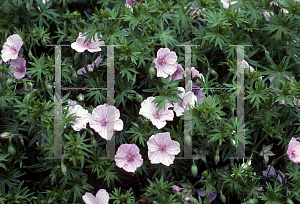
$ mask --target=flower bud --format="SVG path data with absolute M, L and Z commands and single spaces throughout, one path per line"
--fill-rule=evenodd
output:
M 42 45 L 46 46 L 47 42 L 47 41 L 44 37 L 41 41 Z
M 49 84 L 47 84 L 46 89 L 52 91 L 53 89 L 51 85 Z
M 7 137 L 11 135 L 9 132 L 5 132 L 1 134 L 2 139 L 3 137 Z
M 208 175 L 208 171 L 206 169 L 202 174 L 203 177 L 206 177 Z
M 67 169 L 65 165 L 63 164 L 65 163 L 61 163 L 61 170 L 64 175 L 66 175 Z
M 84 96 L 81 94 L 78 95 L 78 100 L 81 101 L 85 100 L 84 99 Z
M 91 144 L 95 147 L 97 147 L 97 142 L 94 138 L 91 142 Z
M 56 181 L 56 176 L 57 175 L 53 174 L 51 180 L 51 184 L 53 185 Z
M 217 154 L 214 158 L 214 159 L 216 166 L 218 162 L 219 162 L 220 158 L 219 154 L 218 156 Z
M 222 194 L 221 198 L 220 198 L 223 203 L 226 203 L 226 197 L 223 195 Z
M 149 72 L 151 79 L 153 79 L 154 74 L 155 76 L 155 71 L 154 67 L 150 67 Z
M 136 81 L 136 74 L 134 74 L 134 77 L 132 79 L 132 85 L 134 85 Z
M 191 143 L 192 141 L 190 136 L 185 136 L 184 138 L 186 143 L 189 145 L 191 145 Z
M 75 71 L 72 75 L 72 78 L 75 80 L 77 80 L 77 76 L 78 76 L 76 72 Z
M 289 197 L 286 201 L 287 204 L 294 204 L 292 200 L 291 200 Z
M 12 146 L 14 145 L 9 145 L 9 146 L 8 150 L 9 154 L 14 155 L 16 154 L 16 151 L 14 147 Z
M 155 201 L 153 201 L 153 204 L 157 204 L 157 202 Z
M 253 198 L 249 200 L 248 203 L 250 204 L 254 204 L 258 203 L 258 200 Z
M 32 89 L 33 85 L 31 82 L 29 82 L 27 83 L 30 88 Z
M 209 179 L 210 181 L 212 177 L 211 174 L 209 174 L 206 179 L 209 181 Z
M 136 100 L 141 103 L 143 101 L 143 97 L 139 94 L 136 96 Z
M 191 168 L 191 172 L 194 177 L 196 177 L 198 172 L 198 171 L 197 167 L 194 163 Z
M 33 56 L 31 51 L 30 50 L 28 54 L 29 58 L 33 59 L 32 58 Z
M 12 79 L 8 78 L 7 81 L 8 86 L 10 86 L 12 83 Z
M 222 118 L 218 116 L 217 118 L 216 116 L 216 120 L 220 121 L 221 119 Z
M 218 75 L 217 72 L 211 69 L 211 71 L 212 75 L 217 76 Z

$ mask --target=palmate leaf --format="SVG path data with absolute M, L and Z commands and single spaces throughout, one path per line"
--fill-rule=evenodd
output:
M 59 13 L 57 9 L 46 9 L 44 4 L 43 3 L 36 5 L 35 11 L 31 11 L 27 13 L 27 14 L 31 20 L 28 21 L 32 23 L 39 22 L 39 27 L 42 27 L 44 23 L 47 27 L 50 27 L 49 23 L 47 22 L 51 21 L 55 22 L 58 26 L 59 24 L 58 18 L 59 19 L 62 17 L 57 13 Z M 38 8 L 36 7 L 39 6 L 41 10 L 40 12 Z M 40 1 L 42 0 L 38 0 Z M 44 11 L 43 9 L 44 7 Z
M 88 180 L 88 176 L 86 175 L 85 175 L 79 180 L 73 180 L 67 183 L 71 186 L 72 186 L 70 193 L 74 193 L 73 202 L 80 201 L 77 199 L 80 199 L 81 200 L 83 195 L 87 192 L 90 192 L 93 188 L 93 186 L 86 182 Z
M 266 27 L 261 29 L 269 32 L 266 33 L 267 36 L 273 32 L 277 31 L 269 40 L 275 39 L 275 43 L 282 40 L 282 36 L 288 37 L 294 39 L 294 35 L 296 35 L 295 27 L 297 27 L 299 23 L 299 20 L 296 20 L 293 16 L 283 15 L 283 13 L 281 10 L 278 15 L 276 17 L 270 12 L 269 11 L 270 17 L 270 22 L 272 22 L 272 24 L 266 24 Z
M 44 52 L 39 59 L 38 59 L 33 56 L 32 57 L 34 61 L 35 62 L 28 62 L 28 63 L 34 66 L 29 68 L 28 67 L 27 72 L 29 74 L 33 76 L 31 77 L 37 77 L 37 83 L 42 83 L 42 72 L 44 76 L 45 71 L 48 67 L 48 64 L 46 63 L 45 54 Z
M 251 99 L 250 102 L 250 103 L 254 105 L 251 107 L 255 107 L 256 106 L 258 112 L 259 108 L 259 104 L 261 103 L 261 98 L 265 103 L 268 98 L 268 95 L 271 89 L 272 88 L 267 88 L 268 85 L 261 80 L 258 81 L 255 81 L 255 89 L 251 88 L 253 87 L 248 87 L 246 88 L 250 91 L 246 91 L 248 96 L 245 97 L 245 99 Z
M 166 30 L 164 30 L 163 22 L 162 19 L 159 25 L 160 29 L 157 29 L 157 37 L 160 41 L 165 47 L 169 47 L 174 46 L 179 44 L 179 42 L 172 36 L 176 36 L 176 34 L 172 32 L 175 32 L 168 29 Z
M 13 169 L 13 168 L 8 171 L 4 172 L 2 170 L 2 173 L 0 175 L 0 188 L 5 192 L 6 192 L 5 187 L 6 189 L 6 184 L 8 186 L 10 190 L 14 187 L 18 187 L 20 185 L 20 181 L 16 179 L 26 174 L 26 172 L 21 173 L 20 171 L 17 171 L 17 169 Z
M 7 104 L 15 105 L 14 101 L 12 100 L 16 100 L 22 98 L 21 96 L 15 96 L 12 90 L 14 89 L 14 86 L 11 86 L 6 89 L 5 84 L 6 83 L 1 83 L 0 90 L 0 106 L 1 114 L 4 114 L 5 112 L 9 107 L 9 105 Z

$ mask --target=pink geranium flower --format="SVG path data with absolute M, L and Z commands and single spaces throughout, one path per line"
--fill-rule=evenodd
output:
M 77 102 L 72 100 L 69 100 L 68 103 L 69 107 L 70 105 L 72 109 L 73 108 L 77 105 Z
M 93 72 L 95 66 L 95 64 L 97 68 L 103 59 L 102 60 L 101 55 L 97 57 L 96 60 L 87 66 L 89 72 Z M 79 69 L 77 72 L 78 75 L 83 75 L 81 74 L 86 73 L 84 66 L 83 68 Z
M 76 131 L 80 131 L 80 129 L 85 128 L 86 128 L 86 124 L 90 121 L 91 117 L 91 114 L 87 112 L 89 111 L 84 109 L 83 108 L 81 105 L 75 105 L 74 108 L 69 109 L 69 114 L 68 112 L 67 117 L 74 113 L 76 114 L 73 116 L 78 116 L 81 118 L 76 118 L 74 122 L 73 121 L 74 125 L 72 125 L 72 128 Z
M 243 60 L 242 62 L 244 67 L 244 69 L 248 74 L 249 72 L 249 67 L 250 69 L 251 74 L 253 72 L 255 72 L 254 68 L 250 66 L 249 65 L 247 61 Z M 263 78 L 261 77 L 260 77 L 261 79 Z
M 202 87 L 202 89 L 199 87 L 193 85 L 192 87 L 193 89 L 191 90 L 197 98 L 197 102 L 203 104 L 204 102 L 204 94 L 206 93 Z M 201 79 L 202 79 L 205 84 L 205 79 L 202 73 L 201 75 L 198 70 L 195 69 L 195 67 L 192 67 L 191 70 L 191 77 L 193 78 L 197 76 Z M 187 85 L 186 86 L 186 90 L 189 90 L 190 84 L 189 84 Z M 199 83 L 201 82 L 197 79 L 196 82 Z M 186 74 L 185 75 L 186 77 Z
M 116 153 L 116 159 L 115 157 L 116 164 L 119 168 L 123 168 L 125 171 L 130 172 L 135 172 L 137 168 L 141 166 L 143 162 L 143 160 L 141 154 L 139 154 L 139 148 L 134 144 L 122 144 L 118 149 Z
M 136 1 L 134 0 L 126 0 L 125 6 L 132 9 L 130 10 L 133 11 L 132 5 L 135 5 Z
M 183 189 L 185 189 L 175 185 L 172 185 L 173 189 L 173 190 L 178 192 L 182 190 Z
M 161 163 L 167 166 L 168 166 L 173 163 L 176 154 L 177 155 L 180 151 L 180 144 L 176 141 L 171 140 L 170 134 L 169 132 L 165 132 L 163 133 L 157 133 L 156 135 L 152 135 L 147 142 L 148 148 L 148 156 L 152 164 L 156 164 Z
M 101 50 L 100 46 L 105 44 L 104 41 L 99 41 L 97 34 L 95 34 L 95 38 L 93 39 L 92 37 L 91 42 L 89 39 L 85 44 L 84 42 L 87 36 L 82 37 L 82 35 L 83 34 L 79 33 L 79 37 L 77 38 L 76 42 L 75 42 L 71 44 L 72 49 L 76 50 L 78 52 L 85 52 L 83 51 L 87 50 L 92 53 L 94 52 L 101 51 Z M 102 38 L 101 34 L 100 37 Z
M 52 5 L 52 1 L 51 3 L 49 0 L 43 0 L 42 1 L 44 5 L 47 3 L 48 3 L 48 1 L 50 2 L 50 5 Z M 41 13 L 40 7 L 37 6 L 37 7 Z M 45 8 L 48 9 L 50 7 Z
M 166 121 L 173 121 L 174 115 L 173 111 L 172 110 L 168 110 L 169 107 L 172 107 L 172 105 L 167 99 L 166 102 L 164 111 L 162 108 L 158 113 L 158 106 L 156 109 L 156 106 L 157 104 L 151 102 L 156 98 L 152 97 L 149 97 L 143 101 L 141 105 L 141 110 L 140 108 L 139 114 L 144 116 L 146 118 L 151 120 L 152 124 L 156 126 L 159 129 L 163 128 L 166 124 Z
M 174 110 L 177 116 L 178 117 L 184 114 L 185 109 L 189 110 L 188 105 L 186 104 L 190 104 L 193 108 L 194 106 L 195 101 L 197 101 L 197 98 L 192 91 L 189 91 L 185 93 L 185 89 L 182 87 L 178 87 L 179 90 L 183 92 L 178 94 L 178 96 L 181 98 L 183 98 L 182 103 L 174 103 Z
M 177 69 L 177 58 L 178 58 L 175 52 L 169 50 L 171 49 L 165 48 L 160 48 L 157 53 L 157 57 L 154 61 L 155 65 L 155 68 L 157 68 L 157 77 L 161 77 L 165 78 L 174 73 Z
M 177 63 L 177 70 L 170 76 L 169 81 L 171 81 L 174 76 L 174 81 L 176 80 L 183 79 L 184 69 L 183 70 L 182 65 Z
M 214 201 L 214 200 L 216 197 L 218 195 L 210 190 L 209 191 L 209 204 Z M 196 190 L 198 195 L 202 197 L 206 197 L 206 190 L 201 190 L 204 188 L 199 188 L 201 189 Z
M 281 176 L 279 174 L 277 175 L 274 167 L 270 165 L 268 165 L 268 168 L 264 171 L 263 172 L 263 176 L 266 177 L 276 176 L 275 177 L 277 176 L 277 178 L 280 182 L 281 183 L 282 183 L 282 179 Z M 278 171 L 282 176 L 284 179 L 285 177 L 285 175 L 280 170 Z M 286 180 L 285 183 L 287 183 Z M 279 184 L 277 183 L 276 183 L 277 185 Z
M 9 36 L 6 41 L 1 52 L 2 54 L 2 58 L 4 62 L 6 62 L 11 59 L 17 59 L 20 49 L 23 44 L 23 42 L 21 38 L 18 34 L 14 34 L 14 35 Z
M 228 9 L 230 4 L 231 5 L 238 3 L 238 1 L 229 2 L 229 0 L 221 0 L 222 5 L 223 3 L 223 8 L 224 8 Z
M 107 140 L 109 140 L 112 138 L 108 138 L 107 133 L 107 122 L 112 116 L 107 114 L 107 105 L 99 105 L 93 110 L 91 119 L 89 123 L 91 128 L 92 128 L 97 132 L 98 132 L 101 137 Z M 121 131 L 123 128 L 123 122 L 120 118 L 120 112 L 116 107 L 112 106 L 111 106 L 114 110 L 114 131 Z
M 108 204 L 109 202 L 109 195 L 105 189 L 101 189 L 97 192 L 96 197 L 92 196 L 94 195 L 90 193 L 84 193 L 86 194 L 82 196 L 83 201 L 87 204 Z
M 11 60 L 10 65 L 13 68 L 15 68 L 11 71 L 17 79 L 20 79 L 25 77 L 26 69 L 26 60 L 23 58 L 17 57 L 19 58 Z
M 287 156 L 288 154 L 289 159 L 295 163 L 300 163 L 300 143 L 296 138 L 292 138 L 289 143 L 287 151 Z M 297 139 L 300 140 L 300 138 Z

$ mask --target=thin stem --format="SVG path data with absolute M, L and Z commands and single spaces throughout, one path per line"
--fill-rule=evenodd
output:
M 269 172 L 275 163 L 275 162 L 287 154 L 285 153 L 283 154 L 279 157 L 272 161 L 271 166 L 268 171 L 267 176 L 268 178 Z
M 35 50 L 35 45 L 33 43 L 34 52 L 36 57 L 37 57 L 36 48 Z
M 232 73 L 231 71 L 224 83 L 226 83 L 229 78 L 232 74 Z
M 250 159 L 251 160 L 254 150 L 254 146 L 257 140 L 258 135 L 260 126 L 260 123 L 259 125 L 255 139 L 253 147 L 252 152 Z

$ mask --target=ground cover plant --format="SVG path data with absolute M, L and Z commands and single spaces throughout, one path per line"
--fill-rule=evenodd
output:
M 153 0 L 0 0 L 0 82 L 0 203 L 86 203 L 90 204 L 141 203 L 270 203 L 300 203 L 300 109 L 300 1 L 292 0 L 229 1 L 225 0 L 167 1 Z M 237 124 L 238 77 L 238 67 L 243 67 L 244 83 L 244 124 Z M 57 132 L 55 110 L 61 102 L 62 159 L 50 159 L 56 150 L 54 136 Z M 111 45 L 113 45 L 114 67 L 114 105 L 108 102 L 107 86 Z M 58 66 L 55 45 L 61 45 L 61 88 L 61 97 L 55 96 Z M 115 141 L 115 159 L 98 159 L 107 156 L 107 143 L 110 139 Z M 237 146 L 241 141 L 245 143 L 244 159 L 235 159 Z M 237 58 L 237 45 L 245 45 L 243 60 Z M 188 48 L 183 45 L 191 45 L 191 66 L 186 67 Z M 176 159 L 187 155 L 186 145 L 193 148 L 191 159 Z M 191 120 L 188 127 L 192 134 L 184 134 L 187 115 Z M 189 75 L 192 82 L 185 81 Z M 108 121 L 114 122 L 112 127 Z

